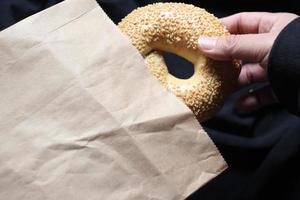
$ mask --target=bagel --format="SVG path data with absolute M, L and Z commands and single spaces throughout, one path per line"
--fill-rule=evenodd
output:
M 137 9 L 128 14 L 125 18 L 122 19 L 118 26 L 123 33 L 128 36 L 131 42 L 145 58 L 145 62 L 151 72 L 161 83 L 165 87 L 171 92 L 181 99 L 192 110 L 199 122 L 205 121 L 214 115 L 222 106 L 226 98 L 232 91 L 235 86 L 240 71 L 240 67 L 237 62 L 220 62 L 214 61 L 204 56 L 198 48 L 198 38 L 201 36 L 225 36 L 230 34 L 218 19 L 203 9 L 195 6 L 182 3 L 155 3 Z M 191 62 L 194 66 L 194 73 L 189 79 L 181 79 L 169 74 L 168 70 L 160 51 L 170 52 L 178 55 Z

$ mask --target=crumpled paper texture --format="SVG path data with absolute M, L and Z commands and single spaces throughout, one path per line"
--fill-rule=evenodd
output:
M 0 33 L 0 199 L 15 200 L 66 199 L 75 200 L 89 199 L 128 200 L 176 200 L 183 199 L 228 167 L 217 149 L 188 108 L 177 98 L 165 90 L 149 72 L 141 56 L 124 35 L 118 29 L 94 0 L 67 0 L 22 21 Z

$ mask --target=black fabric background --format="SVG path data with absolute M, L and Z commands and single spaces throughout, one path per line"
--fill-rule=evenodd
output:
M 278 36 L 275 41 L 272 49 L 269 56 L 268 69 L 269 81 L 272 86 L 274 92 L 282 105 L 290 112 L 296 115 L 300 116 L 300 56 L 300 51 L 299 47 L 300 41 L 300 16 L 298 18 L 292 21 L 289 25 L 284 28 Z
M 212 119 L 202 124 L 208 133 L 217 146 L 228 163 L 229 167 L 226 171 L 190 196 L 188 199 L 193 200 L 199 199 L 204 200 L 230 200 L 235 199 L 239 200 L 246 199 L 252 200 L 265 199 L 269 198 L 274 199 L 295 200 L 300 199 L 300 165 L 298 161 L 300 157 L 300 120 L 297 116 L 292 115 L 287 112 L 277 104 L 270 105 L 250 113 L 240 113 L 233 109 L 233 104 L 236 99 L 248 90 L 246 89 L 234 93 L 228 100 L 221 111 Z M 190 3 L 204 8 L 219 17 L 243 11 L 260 11 L 291 12 L 297 13 L 297 1 L 287 0 L 266 1 L 260 0 L 229 0 L 225 1 L 217 0 L 191 0 L 180 2 Z M 61 1 L 59 0 L 0 0 L 0 30 L 1 30 L 27 17 Z M 98 0 L 98 2 L 114 22 L 116 23 L 137 6 L 141 6 L 158 1 L 144 0 Z M 185 62 L 171 55 L 167 55 L 168 64 L 172 66 L 171 70 L 179 76 L 185 76 L 181 66 L 187 66 Z M 250 86 L 255 88 L 264 87 L 267 83 Z

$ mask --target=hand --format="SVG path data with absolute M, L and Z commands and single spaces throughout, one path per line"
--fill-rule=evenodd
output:
M 199 38 L 199 49 L 207 56 L 216 60 L 229 60 L 238 59 L 245 63 L 242 68 L 238 81 L 239 88 L 253 83 L 267 81 L 267 75 L 266 70 L 270 51 L 277 36 L 284 27 L 294 19 L 298 17 L 297 15 L 288 13 L 275 13 L 253 12 L 248 13 L 240 13 L 221 19 L 222 23 L 224 24 L 231 34 L 230 36 L 216 38 L 202 37 Z M 268 87 L 248 94 L 237 101 L 236 106 L 239 109 L 247 111 L 253 110 L 276 101 L 270 87 Z

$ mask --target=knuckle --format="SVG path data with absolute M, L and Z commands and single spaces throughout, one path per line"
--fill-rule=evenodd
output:
M 253 60 L 260 63 L 262 60 L 265 54 L 266 54 L 264 49 L 256 49 L 255 51 L 254 49 L 253 56 Z
M 247 66 L 245 70 L 245 77 L 248 85 L 249 84 L 250 84 L 254 82 L 253 71 L 252 72 L 251 67 Z
M 228 36 L 221 40 L 219 46 L 220 44 L 220 48 L 224 50 L 223 51 L 230 55 L 232 55 L 236 50 L 238 41 L 238 37 L 235 35 L 232 35 Z
M 251 12 L 240 12 L 239 15 L 240 13 L 239 18 L 240 16 L 240 21 L 244 21 L 242 20 L 249 18 L 249 14 L 251 14 Z
M 265 58 L 267 58 L 270 48 L 264 47 L 260 47 L 262 48 L 257 48 L 252 50 L 252 54 L 251 59 L 252 60 L 255 62 L 262 64 L 264 64 L 264 62 L 263 62 Z

